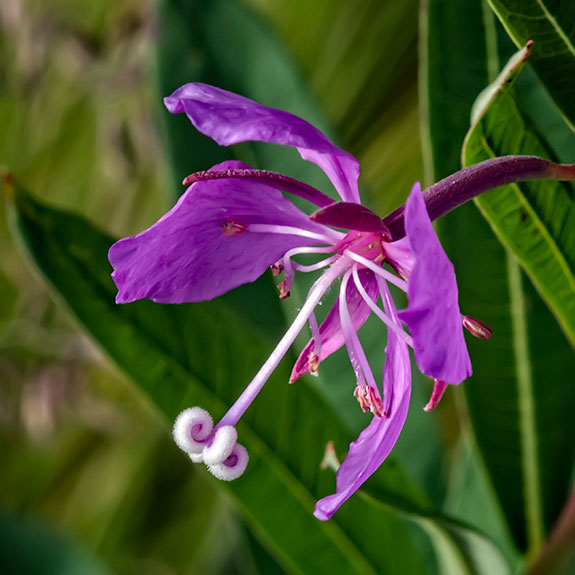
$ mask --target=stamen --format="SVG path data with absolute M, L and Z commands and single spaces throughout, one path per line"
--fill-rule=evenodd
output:
M 224 235 L 238 235 L 243 233 L 247 230 L 247 226 L 244 223 L 236 221 L 232 219 L 227 219 L 222 226 Z
M 314 342 L 314 346 L 313 353 L 319 356 L 321 353 L 321 336 L 315 313 L 311 313 L 309 320 L 310 329 L 312 333 L 312 337 Z
M 470 316 L 462 316 L 462 322 L 464 327 L 475 337 L 479 339 L 491 339 L 492 335 L 492 331 L 490 327 L 485 323 Z
M 283 280 L 277 285 L 277 289 L 279 290 L 280 294 L 279 293 L 279 298 L 283 300 L 288 298 L 291 294 L 291 286 L 292 282 L 290 281 L 287 278 Z M 293 279 L 294 278 L 290 278 L 290 280 Z
M 354 265 L 352 269 L 354 282 L 363 299 L 380 320 L 390 329 L 411 347 L 413 348 L 413 338 L 403 330 L 400 324 L 395 323 L 392 319 L 381 310 L 369 295 L 365 289 L 359 277 L 357 269 L 357 265 Z
M 314 232 L 304 229 L 291 226 L 264 224 L 249 224 L 248 231 L 256 233 L 271 233 L 287 235 L 294 235 L 317 240 L 323 243 L 332 244 L 342 239 L 345 235 L 325 227 L 326 233 L 324 234 Z
M 355 371 L 358 385 L 364 385 L 366 380 L 369 386 L 378 389 L 370 367 L 352 322 L 347 304 L 347 285 L 352 271 L 346 271 L 342 279 L 339 297 L 339 304 L 340 324 L 352 366 Z
M 366 385 L 358 385 L 354 391 L 354 396 L 358 401 L 361 408 L 364 413 L 371 412 L 375 416 L 379 418 L 388 417 L 388 415 L 383 408 L 383 404 L 377 393 L 377 389 Z
M 208 469 L 212 475 L 221 480 L 226 481 L 231 481 L 236 479 L 243 474 L 247 466 L 249 459 L 248 451 L 240 444 L 236 443 L 233 448 L 230 454 L 223 462 L 213 465 L 208 465 Z
M 294 269 L 302 271 L 312 271 L 326 267 L 335 261 L 337 257 L 325 259 L 314 265 L 308 266 L 303 266 L 292 261 L 292 257 L 302 254 L 316 254 L 329 252 L 333 251 L 332 247 L 323 248 L 309 247 L 304 247 L 288 250 L 281 261 L 283 269 L 285 273 L 285 280 L 277 286 L 280 291 L 280 300 L 289 297 L 293 283 L 294 277 Z
M 376 280 L 378 287 L 380 296 L 386 313 L 396 325 L 401 326 L 401 323 L 396 310 L 395 305 L 386 281 L 376 275 Z M 383 408 L 385 413 L 390 414 L 394 396 L 394 385 L 395 377 L 385 377 L 385 366 L 384 368 L 384 373 L 382 390 L 383 400 Z M 385 350 L 388 351 L 389 340 Z M 385 361 L 389 361 L 388 357 Z
M 318 372 L 320 361 L 320 357 L 317 353 L 313 352 L 311 352 L 308 357 L 308 361 L 309 373 L 313 376 L 318 376 Z
M 428 412 L 432 410 L 437 406 L 441 399 L 446 389 L 448 384 L 446 382 L 435 379 L 434 382 L 434 386 L 430 400 L 424 408 L 424 410 Z
M 273 276 L 277 276 L 281 274 L 284 270 L 284 266 L 282 262 L 282 260 L 280 260 L 274 264 L 273 263 L 270 267 Z
M 341 257 L 338 253 L 332 256 L 314 264 L 307 265 L 303 265 L 296 262 L 292 262 L 292 266 L 296 271 L 300 271 L 305 273 L 319 270 L 330 265 L 334 262 Z
M 173 435 L 175 442 L 181 449 L 190 454 L 201 454 L 211 435 L 213 427 L 213 420 L 210 414 L 205 410 L 199 407 L 194 407 L 183 410 L 178 416 L 173 427 Z
M 349 250 L 345 250 L 343 255 L 361 264 L 369 269 L 387 281 L 391 283 L 405 292 L 407 292 L 408 288 L 407 282 L 399 278 L 371 261 L 356 253 Z

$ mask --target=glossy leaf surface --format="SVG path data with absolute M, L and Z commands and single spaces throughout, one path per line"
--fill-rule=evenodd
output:
M 473 431 L 483 460 L 516 545 L 521 549 L 537 549 L 556 518 L 566 498 L 572 464 L 574 428 L 569 414 L 573 407 L 573 390 L 566 384 L 575 366 L 572 351 L 554 319 L 512 256 L 506 253 L 473 205 L 465 205 L 439 221 L 442 240 L 456 268 L 462 310 L 486 322 L 494 330 L 492 341 L 469 341 L 474 370 L 473 378 L 463 384 Z M 468 128 L 474 100 L 499 72 L 499 56 L 507 50 L 505 39 L 486 3 L 468 2 L 458 5 L 432 0 L 425 14 L 427 19 L 426 66 L 423 73 L 429 115 L 435 127 L 448 122 L 454 135 L 451 145 L 437 136 L 437 130 L 431 130 L 427 142 L 430 150 L 428 167 L 435 180 L 462 167 L 456 155 Z M 491 126 L 515 144 L 533 145 L 535 129 L 531 124 L 528 132 L 520 132 L 525 123 L 509 124 L 514 117 L 500 110 L 499 116 L 491 118 Z M 512 202 L 517 192 L 494 191 L 482 197 L 480 203 L 499 193 L 503 201 Z M 437 38 L 447 16 L 458 34 Z M 527 153 L 525 148 L 498 148 L 496 155 Z M 538 119 L 546 117 L 544 106 L 553 105 L 544 98 L 539 98 Z M 446 79 L 439 64 L 440 60 L 446 67 L 460 71 Z M 451 112 L 444 102 L 457 99 L 460 107 Z M 502 205 L 497 215 L 503 217 L 512 209 Z M 509 95 L 512 109 L 517 109 L 515 95 Z M 564 185 L 551 182 L 551 188 L 565 190 Z M 477 48 L 471 56 L 466 50 L 471 46 Z M 526 100 L 537 91 L 530 88 Z M 555 141 L 565 141 L 562 133 Z M 545 156 L 546 148 L 537 152 Z
M 572 129 L 575 125 L 575 99 L 573 95 L 575 80 L 575 10 L 572 0 L 488 0 L 508 32 L 518 47 L 522 47 L 530 40 L 534 42 L 533 51 L 530 62 L 533 67 L 569 123 Z

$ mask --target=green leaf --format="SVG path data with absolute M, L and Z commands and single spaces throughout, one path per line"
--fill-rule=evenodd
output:
M 575 72 L 575 11 L 572 0 L 488 0 L 491 5 L 517 46 L 522 47 L 531 39 L 534 43 L 530 63 L 533 67 L 573 129 L 575 125 L 575 99 L 573 95 Z
M 572 387 L 564 384 L 575 366 L 575 357 L 566 344 L 549 336 L 555 331 L 542 306 L 512 258 L 507 257 L 509 276 L 507 288 L 510 294 L 511 332 L 515 340 L 512 352 L 515 363 L 516 386 L 513 394 L 516 410 L 517 438 L 508 437 L 521 455 L 516 461 L 506 460 L 520 475 L 522 488 L 520 497 L 511 493 L 510 486 L 503 488 L 506 493 L 501 499 L 509 514 L 522 507 L 527 525 L 527 538 L 532 546 L 539 546 L 558 515 L 567 493 L 575 446 L 575 428 L 569 413 L 575 406 L 575 395 Z M 555 315 L 571 342 L 575 343 L 575 201 L 572 188 L 568 184 L 554 181 L 537 181 L 507 186 L 477 198 L 477 204 L 502 242 L 520 262 Z M 474 123 L 467 137 L 464 152 L 465 165 L 470 165 L 491 157 L 509 154 L 553 155 L 548 145 L 533 127 L 529 119 L 519 108 L 514 98 L 513 83 L 529 52 L 524 49 L 513 57 L 489 90 L 490 96 L 479 102 L 474 114 Z M 480 409 L 476 412 L 478 441 L 487 449 L 481 429 Z M 504 480 L 502 464 L 496 472 L 494 464 L 491 472 L 501 474 L 501 486 Z M 554 439 L 558 434 L 565 434 L 563 441 Z M 478 398 L 476 408 L 484 399 Z
M 460 207 L 449 221 L 449 234 L 445 234 L 446 246 L 457 271 L 462 310 L 482 319 L 494 330 L 491 342 L 469 340 L 468 344 L 474 367 L 474 376 L 463 384 L 473 431 L 480 451 L 517 546 L 522 550 L 536 551 L 556 520 L 568 495 L 575 447 L 575 427 L 572 413 L 575 406 L 575 394 L 570 383 L 575 365 L 575 357 L 554 319 L 514 259 L 498 242 L 487 224 L 478 217 L 472 204 Z
M 16 194 L 16 222 L 20 235 L 36 264 L 99 344 L 170 421 L 188 405 L 202 405 L 219 418 L 246 385 L 269 349 L 269 344 L 237 321 L 235 317 L 214 304 L 165 306 L 144 301 L 122 306 L 114 304 L 115 287 L 111 281 L 107 253 L 112 240 L 79 218 L 41 205 L 21 191 Z M 392 510 L 382 514 L 358 498 L 342 509 L 335 520 L 324 523 L 317 521 L 312 514 L 314 501 L 334 488 L 333 474 L 319 470 L 325 444 L 332 439 L 340 452 L 346 450 L 350 437 L 316 393 L 303 382 L 288 387 L 288 365 L 283 365 L 239 425 L 240 441 L 247 445 L 252 459 L 242 480 L 225 485 L 237 499 L 245 512 L 290 571 L 326 569 L 341 572 L 386 571 L 379 553 L 382 538 L 394 536 L 394 545 L 403 550 L 399 562 L 408 572 L 420 572 L 421 568 L 402 519 Z M 390 463 L 384 471 L 387 498 L 409 508 L 419 508 L 424 503 L 397 467 Z M 362 528 L 369 522 L 372 526 L 368 534 Z
M 573 390 L 565 383 L 571 381 L 574 365 L 573 354 L 553 318 L 514 260 L 499 244 L 473 205 L 464 205 L 438 222 L 442 240 L 457 272 L 461 310 L 487 322 L 494 330 L 491 342 L 468 341 L 474 369 L 474 376 L 463 384 L 473 432 L 489 476 L 517 546 L 521 549 L 536 550 L 555 520 L 566 497 L 573 460 L 575 430 L 571 415 L 575 401 Z M 426 12 L 427 40 L 423 45 L 424 67 L 422 78 L 428 84 L 421 89 L 428 94 L 429 118 L 434 118 L 433 128 L 427 138 L 429 170 L 437 180 L 461 168 L 456 156 L 468 126 L 472 105 L 479 92 L 494 79 L 498 68 L 499 34 L 493 14 L 484 6 L 472 1 L 456 4 L 431 0 Z M 512 115 L 501 114 L 489 124 L 510 141 L 524 145 L 534 143 L 534 129 L 522 134 Z M 446 13 L 450 18 L 450 26 L 459 33 L 438 39 L 444 30 Z M 527 153 L 524 149 L 504 149 L 496 154 Z M 458 70 L 458 74 L 447 79 L 443 69 Z M 459 108 L 442 105 L 458 99 Z M 449 129 L 447 137 L 440 132 L 445 124 Z M 471 55 L 466 52 L 468 45 L 477 48 Z M 556 182 L 546 182 L 543 186 L 555 188 Z M 517 108 L 509 96 L 511 112 Z M 503 192 L 485 194 L 486 199 Z M 516 198 L 516 192 L 506 194 Z
M 571 185 L 565 182 L 547 181 L 534 181 L 526 183 L 519 183 L 479 197 L 476 202 L 493 227 L 502 242 L 511 250 L 521 263 L 558 319 L 569 339 L 575 346 L 575 197 Z M 513 83 L 529 52 L 524 49 L 513 57 L 497 79 L 479 98 L 474 109 L 473 124 L 466 140 L 464 152 L 464 161 L 467 166 L 493 157 L 510 154 L 547 156 L 554 158 L 549 146 L 537 132 L 528 118 L 519 108 L 514 98 Z
M 286 386 L 288 366 L 282 365 L 239 424 L 240 441 L 248 447 L 251 459 L 243 479 L 221 485 L 229 490 L 259 534 L 289 572 L 386 573 L 425 573 L 429 571 L 419 556 L 413 532 L 421 514 L 433 546 L 440 545 L 433 534 L 436 520 L 444 540 L 447 527 L 456 529 L 447 519 L 435 517 L 430 507 L 397 466 L 390 460 L 366 485 L 385 505 L 361 494 L 353 498 L 328 522 L 318 522 L 312 515 L 314 500 L 334 490 L 334 473 L 319 468 L 326 442 L 333 440 L 338 452 L 344 453 L 351 438 L 315 391 L 304 382 Z M 268 345 L 250 329 L 237 324 L 237 318 L 213 304 L 166 306 L 144 301 L 122 306 L 114 304 L 115 289 L 105 255 L 112 240 L 79 217 L 44 206 L 22 191 L 15 193 L 14 223 L 29 255 L 69 308 L 106 352 L 124 370 L 155 407 L 170 420 L 183 408 L 195 403 L 208 408 L 217 418 L 237 395 L 261 361 L 262 350 Z M 466 529 L 465 538 L 478 539 L 496 556 L 499 552 L 481 535 Z

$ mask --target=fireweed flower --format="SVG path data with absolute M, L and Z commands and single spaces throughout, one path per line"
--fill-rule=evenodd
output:
M 314 515 L 326 521 L 382 464 L 397 440 L 407 416 L 411 384 L 409 349 L 413 349 L 418 368 L 436 381 L 427 410 L 436 406 L 448 384 L 458 384 L 472 374 L 471 365 L 463 334 L 463 326 L 479 338 L 490 338 L 489 327 L 460 312 L 455 273 L 435 234 L 430 221 L 477 194 L 512 180 L 549 176 L 551 163 L 537 158 L 510 157 L 504 167 L 498 159 L 460 172 L 442 186 L 440 182 L 423 193 L 415 183 L 405 205 L 384 220 L 360 204 L 358 188 L 359 164 L 354 157 L 332 144 L 319 130 L 295 115 L 263 106 L 236 94 L 202 84 L 187 84 L 164 100 L 170 113 L 185 113 L 199 131 L 225 146 L 252 140 L 296 147 L 302 158 L 318 165 L 330 179 L 341 200 L 337 202 L 311 186 L 280 174 L 254 169 L 241 162 L 227 161 L 183 180 L 189 186 L 174 208 L 147 230 L 114 243 L 109 253 L 119 304 L 145 298 L 162 303 L 198 302 L 212 299 L 244 283 L 254 281 L 271 266 L 274 275 L 284 274 L 278 286 L 281 298 L 289 297 L 295 273 L 320 272 L 299 313 L 266 362 L 232 407 L 215 426 L 209 413 L 198 406 L 182 411 L 174 425 L 174 441 L 196 462 L 203 462 L 214 476 L 229 481 L 241 476 L 248 463 L 247 451 L 237 440 L 236 425 L 303 328 L 308 324 L 312 335 L 293 368 L 290 383 L 307 373 L 317 374 L 321 362 L 345 344 L 355 375 L 354 395 L 363 411 L 373 414 L 370 423 L 350 446 L 346 458 L 338 469 L 336 493 L 318 501 Z M 372 312 L 388 327 L 381 387 L 373 373 L 356 333 Z M 320 326 L 314 311 L 327 291 L 339 281 L 339 296 Z M 294 194 L 315 205 L 316 210 L 310 217 L 285 198 L 282 192 Z M 408 308 L 398 311 L 390 293 L 389 283 L 407 293 Z M 297 256 L 316 256 L 317 262 L 303 265 Z

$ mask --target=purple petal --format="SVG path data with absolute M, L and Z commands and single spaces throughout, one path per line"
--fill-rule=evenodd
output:
M 339 308 L 338 302 L 336 302 L 322 323 L 319 329 L 321 340 L 320 362 L 343 346 L 345 342 L 343 334 L 340 327 Z M 347 301 L 350 314 L 355 330 L 359 330 L 370 314 L 371 310 L 365 302 L 353 282 L 349 282 L 347 289 Z M 292 383 L 309 371 L 309 358 L 314 349 L 314 342 L 312 338 L 306 346 L 296 361 L 289 380 Z M 376 300 L 378 296 L 378 287 L 372 272 L 364 269 L 359 271 L 360 280 L 371 298 Z
M 414 352 L 417 363 L 422 372 L 431 377 L 456 385 L 471 375 L 472 371 L 470 359 L 464 339 L 461 316 L 458 303 L 458 290 L 453 266 L 445 254 L 435 233 L 427 212 L 420 186 L 416 182 L 406 203 L 405 218 L 406 233 L 415 262 L 408 283 L 409 304 L 406 310 L 399 313 L 400 317 L 408 326 L 414 342 Z
M 278 191 L 268 186 L 238 179 L 205 181 L 193 184 L 180 199 L 174 208 L 148 229 L 135 236 L 123 239 L 113 245 L 109 252 L 109 259 L 114 269 L 112 276 L 118 288 L 117 303 L 125 303 L 144 298 L 163 303 L 197 302 L 212 299 L 242 284 L 255 280 L 291 248 L 316 244 L 317 240 L 291 235 L 243 232 L 236 235 L 224 235 L 222 226 L 229 220 L 245 225 L 258 223 L 291 226 L 322 233 L 325 228 L 309 221 L 307 216 L 297 208 Z M 242 169 L 250 167 L 240 162 L 225 162 L 212 169 Z
M 328 138 L 313 126 L 295 115 L 261 105 L 252 100 L 224 90 L 201 83 L 185 84 L 164 100 L 167 109 L 172 113 L 185 113 L 199 131 L 215 140 L 218 144 L 226 146 L 246 141 L 260 141 L 296 147 L 303 159 L 310 161 L 318 165 L 330 179 L 343 200 L 360 203 L 357 182 L 360 170 L 358 161 L 354 157 L 332 144 Z
M 336 202 L 316 211 L 310 216 L 310 220 L 319 223 L 330 226 L 344 228 L 350 230 L 385 233 L 388 239 L 392 238 L 381 218 L 363 205 L 351 202 Z
M 336 493 L 319 500 L 316 504 L 314 514 L 319 520 L 328 520 L 337 510 L 381 465 L 393 448 L 405 423 L 409 406 L 411 387 L 411 374 L 408 347 L 392 332 L 388 330 L 388 338 L 384 376 L 393 379 L 391 386 L 389 381 L 384 384 L 384 389 L 393 387 L 393 395 L 388 419 L 374 417 L 368 427 L 363 430 L 358 439 L 350 444 L 348 455 L 338 470 Z

